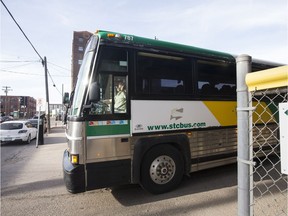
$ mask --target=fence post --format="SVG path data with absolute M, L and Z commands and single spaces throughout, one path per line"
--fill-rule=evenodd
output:
M 245 80 L 246 74 L 251 71 L 251 63 L 252 59 L 251 56 L 245 55 L 239 55 L 236 60 L 237 64 L 236 68 L 237 76 L 237 128 L 238 134 L 237 139 L 238 145 L 237 149 L 238 153 L 238 216 L 248 216 L 251 214 L 250 209 L 250 177 L 249 172 L 250 168 L 249 155 L 249 111 L 248 104 L 249 102 L 247 84 L 246 86 Z

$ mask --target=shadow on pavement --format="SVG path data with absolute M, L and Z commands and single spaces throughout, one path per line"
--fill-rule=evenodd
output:
M 210 191 L 230 187 L 237 186 L 237 167 L 236 163 L 231 165 L 225 166 L 207 170 L 191 173 L 191 178 L 185 177 L 179 187 L 172 191 L 171 192 L 157 195 L 153 195 L 147 192 L 138 185 L 130 185 L 120 186 L 112 188 L 112 194 L 122 205 L 127 206 L 137 205 L 147 203 L 147 199 L 150 202 L 154 202 L 162 200 L 167 199 Z M 228 198 L 234 201 L 237 199 L 237 187 L 235 187 L 235 192 Z M 221 197 L 219 197 L 219 202 L 221 202 Z M 204 205 L 208 205 L 207 203 Z M 137 196 L 134 195 L 137 194 Z
M 28 144 L 24 142 L 17 141 L 13 142 L 1 142 L 1 147 L 7 147 L 11 146 L 9 147 L 14 146 L 23 146 L 28 145 L 35 144 L 35 139 L 33 139 L 30 144 Z
M 53 127 L 50 129 L 50 133 L 56 134 L 60 133 L 64 133 L 65 131 L 65 127 L 64 126 L 62 127 Z
M 46 189 L 50 189 L 54 187 L 65 187 L 63 186 L 64 184 L 62 177 L 61 179 L 54 179 L 42 181 L 33 182 L 19 185 L 11 186 L 10 186 L 6 188 L 2 188 L 1 193 L 1 195 L 2 197 L 7 196 L 19 194 L 26 193 L 33 191 L 41 190 Z
M 44 137 L 44 145 L 49 145 L 54 144 L 52 145 L 57 144 L 62 144 L 67 142 L 67 141 L 66 137 Z M 39 146 L 43 146 L 41 145 L 39 144 Z

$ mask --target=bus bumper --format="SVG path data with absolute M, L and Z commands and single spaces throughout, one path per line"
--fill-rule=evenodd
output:
M 67 150 L 64 151 L 63 160 L 63 168 L 64 180 L 67 190 L 71 193 L 75 193 L 84 192 L 86 187 L 85 186 L 85 176 L 84 165 L 75 165 L 71 163 L 69 158 L 69 154 Z

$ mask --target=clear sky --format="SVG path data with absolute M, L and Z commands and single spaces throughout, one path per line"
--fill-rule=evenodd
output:
M 140 36 L 168 41 L 235 54 L 248 54 L 255 58 L 288 64 L 288 9 L 287 0 L 197 0 L 147 0 L 143 1 L 133 0 L 58 0 L 3 0 L 14 17 L 42 57 L 46 56 L 48 61 L 48 69 L 51 75 L 49 79 L 49 93 L 50 103 L 61 103 L 62 85 L 65 91 L 70 91 L 70 78 L 73 31 L 87 31 L 94 32 L 98 29 L 108 30 Z M 0 79 L 1 95 L 4 95 L 3 86 L 12 87 L 7 95 L 30 96 L 36 98 L 46 98 L 45 88 L 44 69 L 38 56 L 22 34 L 1 3 L 1 34 Z

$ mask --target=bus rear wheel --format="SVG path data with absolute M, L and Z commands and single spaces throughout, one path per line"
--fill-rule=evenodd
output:
M 179 151 L 179 150 L 172 146 L 167 144 L 167 145 L 162 144 L 157 146 L 156 146 L 151 149 L 146 153 L 142 162 L 141 171 L 141 186 L 148 191 L 154 194 L 158 194 L 162 193 L 167 192 L 177 187 L 181 181 L 183 177 L 184 171 L 184 164 L 182 156 Z

